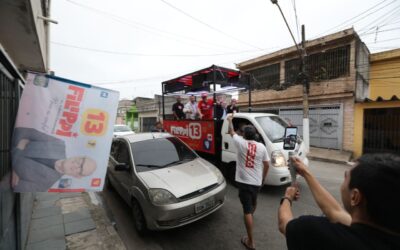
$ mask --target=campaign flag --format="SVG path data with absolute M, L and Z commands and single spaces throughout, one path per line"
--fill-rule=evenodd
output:
M 49 75 L 29 73 L 21 98 L 12 139 L 12 187 L 15 192 L 68 192 L 99 191 L 103 189 L 113 134 L 113 129 L 119 98 L 119 92 L 89 85 Z

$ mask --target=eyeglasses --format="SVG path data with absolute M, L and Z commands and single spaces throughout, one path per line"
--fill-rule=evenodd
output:
M 83 157 L 82 160 L 82 162 L 80 166 L 80 174 L 79 172 L 80 176 L 83 176 L 83 168 L 86 158 L 87 157 Z

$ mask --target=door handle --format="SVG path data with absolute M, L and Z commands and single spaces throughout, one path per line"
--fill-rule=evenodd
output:
M 224 144 L 225 149 L 228 149 L 229 147 L 229 145 L 226 141 Z

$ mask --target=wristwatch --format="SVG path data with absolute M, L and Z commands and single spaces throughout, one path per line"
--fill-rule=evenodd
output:
M 280 204 L 281 206 L 285 199 L 286 201 L 286 199 L 290 202 L 290 206 L 292 206 L 292 201 L 289 197 L 283 196 L 285 197 L 282 197 L 280 201 Z

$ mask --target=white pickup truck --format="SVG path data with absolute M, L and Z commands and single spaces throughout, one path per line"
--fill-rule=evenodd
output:
M 283 139 L 285 131 L 285 128 L 289 126 L 283 119 L 276 115 L 267 113 L 235 113 L 233 120 L 234 129 L 237 130 L 242 126 L 251 124 L 256 128 L 259 136 L 258 141 L 264 144 L 270 154 L 270 166 L 268 174 L 264 184 L 278 186 L 289 183 L 291 180 L 290 174 L 288 168 L 288 157 L 289 151 L 294 151 L 296 156 L 302 159 L 307 166 L 308 164 L 308 160 L 306 156 L 306 148 L 307 148 L 300 138 L 297 141 L 296 148 L 293 150 L 283 150 Z M 236 156 L 237 150 L 234 144 L 231 136 L 228 132 L 228 120 L 225 119 L 223 123 L 221 131 L 222 143 L 221 163 L 227 168 L 228 178 L 234 178 L 234 175 L 236 167 Z

